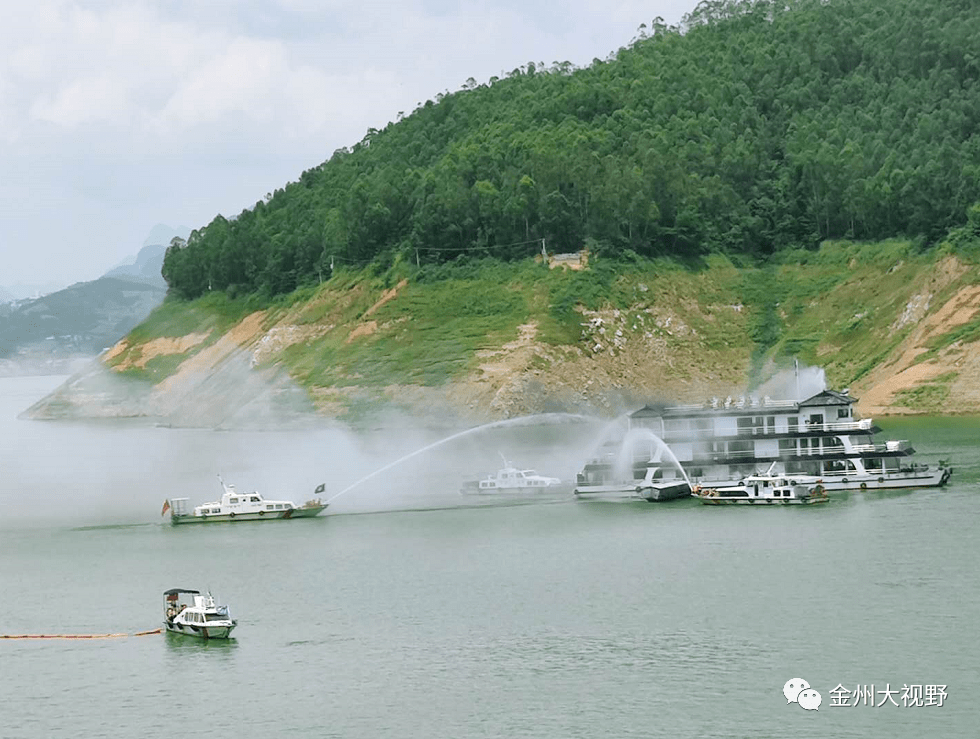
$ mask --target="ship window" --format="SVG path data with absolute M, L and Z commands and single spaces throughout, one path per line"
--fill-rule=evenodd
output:
M 256 496 L 251 496 L 250 499 L 251 502 L 260 502 L 260 499 Z
M 798 432 L 799 422 L 799 416 L 789 416 L 787 418 L 788 430 L 790 433 L 794 433 Z
M 273 510 L 274 508 L 274 506 L 270 504 L 267 504 L 266 506 L 266 510 Z
M 765 418 L 766 422 L 766 433 L 775 433 L 775 416 L 768 416 Z
M 848 408 L 842 408 L 838 409 L 838 418 L 850 418 L 851 415 L 849 406 Z
M 735 455 L 744 456 L 753 452 L 754 448 L 753 442 L 749 440 L 743 441 L 733 441 L 728 443 L 728 453 L 731 455 Z
M 212 614 L 210 613 L 205 615 L 206 621 L 221 621 L 226 619 L 222 614 L 216 613 Z
M 773 493 L 773 496 L 776 497 L 781 497 L 782 495 L 781 491 L 777 490 L 776 489 Z
M 796 439 L 780 439 L 778 442 L 778 447 L 780 454 L 795 453 L 796 451 Z
M 870 472 L 875 471 L 881 470 L 882 466 L 882 460 L 879 458 L 865 458 L 863 461 L 866 470 Z
M 229 501 L 232 504 L 236 504 L 239 502 L 237 497 L 232 497 L 234 498 L 230 498 Z

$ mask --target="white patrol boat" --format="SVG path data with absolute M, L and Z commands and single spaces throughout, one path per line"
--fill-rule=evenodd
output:
M 823 503 L 829 500 L 826 490 L 819 480 L 802 476 L 773 475 L 774 464 L 766 473 L 748 476 L 737 485 L 713 488 L 705 488 L 695 491 L 705 505 L 807 505 Z
M 239 493 L 233 484 L 225 484 L 219 474 L 218 478 L 224 491 L 220 501 L 205 503 L 188 512 L 188 498 L 171 498 L 164 502 L 162 515 L 170 510 L 172 524 L 227 522 L 237 521 L 309 518 L 316 516 L 328 506 L 317 497 L 299 506 L 288 500 L 267 500 L 258 492 Z M 314 496 L 321 494 L 325 487 L 322 483 L 314 490 Z
M 469 480 L 465 480 L 460 491 L 463 495 L 500 494 L 530 494 L 546 491 L 554 492 L 557 487 L 561 485 L 561 479 L 539 475 L 534 469 L 518 469 L 501 456 L 505 465 L 494 474 L 488 474 L 486 478 Z
M 209 639 L 228 639 L 238 621 L 230 617 L 228 606 L 216 604 L 211 594 L 202 595 L 200 591 L 175 588 L 164 592 L 164 600 L 165 616 L 164 625 L 167 631 Z

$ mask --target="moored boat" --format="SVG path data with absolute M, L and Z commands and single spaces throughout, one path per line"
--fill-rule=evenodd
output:
M 196 590 L 174 588 L 164 592 L 164 624 L 166 631 L 209 639 L 227 639 L 237 625 L 237 620 L 231 617 L 228 606 L 217 604 L 210 592 L 203 594 Z
M 689 496 L 693 489 L 680 469 L 668 464 L 661 464 L 659 459 L 632 465 L 626 473 L 616 471 L 622 466 L 610 457 L 593 459 L 578 476 L 574 492 L 575 496 L 580 500 L 641 499 L 651 502 L 661 502 Z
M 164 504 L 162 515 L 169 510 L 173 524 L 272 520 L 315 517 L 329 505 L 316 497 L 299 506 L 288 500 L 273 500 L 267 499 L 256 491 L 245 493 L 239 493 L 233 484 L 225 484 L 219 475 L 219 480 L 223 489 L 223 495 L 219 501 L 205 503 L 188 511 L 188 498 L 170 498 Z M 324 485 L 320 484 L 314 491 L 314 497 L 324 492 Z
M 875 441 L 875 435 L 881 431 L 870 418 L 856 418 L 854 406 L 857 401 L 846 389 L 839 392 L 825 390 L 802 400 L 773 400 L 768 397 L 715 399 L 699 404 L 642 408 L 629 415 L 626 439 L 635 438 L 632 460 L 638 468 L 648 459 L 658 459 L 662 444 L 667 445 L 692 483 L 711 488 L 732 486 L 757 470 L 776 462 L 775 473 L 791 478 L 818 477 L 827 491 L 867 490 L 941 486 L 947 483 L 953 470 L 946 460 L 932 466 L 911 460 L 916 452 L 908 440 Z M 588 485 L 593 477 L 603 474 L 604 460 L 589 460 L 578 477 Z M 646 451 L 639 448 L 644 443 L 643 431 L 648 433 Z
M 783 476 L 765 475 L 750 475 L 737 485 L 713 488 L 702 488 L 697 491 L 697 495 L 703 504 L 710 505 L 809 505 L 827 502 L 829 498 L 824 487 L 818 482 L 808 483 L 801 479 L 793 479 Z

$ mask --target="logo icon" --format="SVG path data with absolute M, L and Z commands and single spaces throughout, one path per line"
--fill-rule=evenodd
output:
M 799 694 L 804 690 L 811 688 L 808 682 L 801 678 L 793 678 L 785 683 L 783 690 L 783 693 L 787 700 L 787 703 L 797 702 Z
M 798 695 L 798 704 L 805 710 L 817 710 L 822 700 L 821 694 L 817 691 L 812 689 L 805 689 Z
M 784 697 L 787 699 L 787 704 L 792 703 L 796 703 L 801 706 L 804 710 L 817 710 L 822 701 L 822 698 L 819 692 L 811 688 L 808 682 L 801 678 L 793 678 L 785 683 L 783 690 Z

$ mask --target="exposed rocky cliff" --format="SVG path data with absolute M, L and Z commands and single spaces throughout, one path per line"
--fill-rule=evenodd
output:
M 612 416 L 650 400 L 697 401 L 752 391 L 800 356 L 802 363 L 824 367 L 829 384 L 850 388 L 865 415 L 897 413 L 980 413 L 980 330 L 980 279 L 975 266 L 949 254 L 916 260 L 887 254 L 876 263 L 862 264 L 846 253 L 823 265 L 792 264 L 773 270 L 740 270 L 723 261 L 700 271 L 620 274 L 619 307 L 577 308 L 578 340 L 557 343 L 550 333 L 551 317 L 528 296 L 529 310 L 478 340 L 475 350 L 455 358 L 444 379 L 411 381 L 429 356 L 433 365 L 445 362 L 447 337 L 430 326 L 411 334 L 439 304 L 430 287 L 403 280 L 387 288 L 366 279 L 334 286 L 329 283 L 287 307 L 254 311 L 221 327 L 198 321 L 192 330 L 126 337 L 94 365 L 28 411 L 32 418 L 145 416 L 159 422 L 186 425 L 269 425 L 327 417 L 357 422 L 392 423 L 401 415 L 419 422 L 458 425 L 557 410 Z M 771 346 L 760 346 L 759 335 L 772 322 Z M 407 347 L 417 353 L 400 365 L 392 359 Z M 792 383 L 767 392 L 793 393 Z M 763 281 L 761 294 L 745 285 Z

